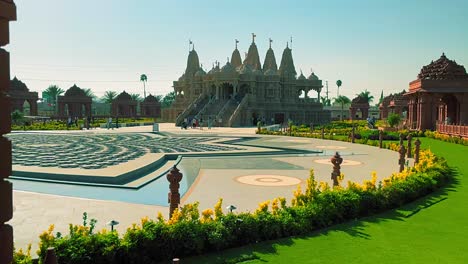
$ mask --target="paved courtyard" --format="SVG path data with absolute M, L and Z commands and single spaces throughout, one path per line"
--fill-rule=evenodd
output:
M 238 212 L 254 210 L 260 202 L 280 196 L 290 199 L 298 184 L 304 186 L 311 170 L 314 169 L 317 180 L 331 182 L 330 176 L 332 169 L 330 158 L 337 150 L 343 157 L 342 171 L 346 180 L 361 182 L 371 178 L 371 172 L 376 170 L 378 177 L 386 177 L 398 169 L 396 152 L 351 143 L 315 139 L 254 135 L 255 128 L 224 128 L 180 130 L 172 124 L 160 124 L 161 133 L 151 134 L 151 127 L 135 127 L 112 130 L 99 129 L 87 131 L 69 132 L 65 131 L 22 133 L 9 135 L 14 143 L 14 170 L 29 168 L 45 171 L 68 170 L 85 174 L 97 169 L 88 166 L 101 166 L 100 170 L 133 169 L 141 164 L 135 161 L 156 159 L 156 155 L 180 155 L 181 159 L 177 166 L 185 175 L 181 183 L 182 203 L 200 202 L 200 209 L 212 207 L 221 196 L 224 200 L 224 206 L 235 205 Z M 51 224 L 55 224 L 57 232 L 67 233 L 69 223 L 80 224 L 83 211 L 90 217 L 98 220 L 97 229 L 108 228 L 105 224 L 112 219 L 119 221 L 118 231 L 123 232 L 133 223 L 138 223 L 140 218 L 147 216 L 154 219 L 158 211 L 168 215 L 167 198 L 168 182 L 158 169 L 159 174 L 151 179 L 150 183 L 138 188 L 131 189 L 58 182 L 40 182 L 14 178 L 14 217 L 11 223 L 15 228 L 15 242 L 17 247 L 26 247 L 28 243 L 37 244 L 39 234 Z M 71 168 L 60 168 L 62 158 L 66 159 Z M 30 161 L 39 161 L 30 165 Z

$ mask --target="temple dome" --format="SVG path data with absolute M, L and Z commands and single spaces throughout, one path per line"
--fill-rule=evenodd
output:
M 248 64 L 252 66 L 252 69 L 259 70 L 262 68 L 261 65 L 258 50 L 256 45 L 253 41 L 249 48 L 248 52 L 243 64 Z
M 132 100 L 132 97 L 125 91 L 124 91 L 118 95 L 115 99 L 116 100 L 123 101 L 123 100 L 127 101 Z
M 270 47 L 267 52 L 265 58 L 263 68 L 264 71 L 266 71 L 270 69 L 277 71 L 277 66 L 275 57 L 274 52 Z
M 231 56 L 231 64 L 236 68 L 242 65 L 242 62 L 240 54 L 238 49 L 236 48 L 233 52 Z
M 299 75 L 298 80 L 306 80 L 306 78 L 301 71 L 300 77 Z
M 20 80 L 16 78 L 16 75 L 10 82 L 10 90 L 20 91 L 25 92 L 29 92 L 29 90 L 26 85 L 26 84 L 21 81 Z
M 313 71 L 310 76 L 307 78 L 310 80 L 315 81 L 319 80 L 319 77 L 316 75 L 315 74 Z
M 185 71 L 185 75 L 188 77 L 192 77 L 198 70 L 200 68 L 198 55 L 196 51 L 193 48 L 189 53 L 189 55 L 187 61 L 187 66 Z
M 296 72 L 292 56 L 292 50 L 287 46 L 283 52 L 281 62 L 279 69 L 280 74 L 284 76 L 285 75 L 291 75 L 296 76 L 297 73 Z
M 458 64 L 454 61 L 450 60 L 446 57 L 444 52 L 441 57 L 437 60 L 430 63 L 429 65 L 423 66 L 418 76 L 418 79 L 445 80 L 464 79 L 468 79 L 468 75 L 464 66 Z
M 67 90 L 64 95 L 67 96 L 79 97 L 83 97 L 87 96 L 84 90 L 80 88 L 75 84 Z
M 221 72 L 224 73 L 235 73 L 236 71 L 235 67 L 232 67 L 234 66 L 230 63 L 228 62 L 221 68 Z
M 145 103 L 159 103 L 158 99 L 154 96 L 150 94 L 151 95 L 149 95 L 142 101 Z

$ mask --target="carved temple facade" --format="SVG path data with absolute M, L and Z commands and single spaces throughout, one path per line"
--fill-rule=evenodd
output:
M 440 58 L 423 67 L 418 75 L 418 79 L 409 83 L 409 90 L 405 95 L 408 99 L 408 123 L 410 128 L 419 130 L 432 129 L 436 129 L 438 124 L 465 126 L 468 124 L 468 75 L 465 68 L 454 61 L 450 60 L 443 53 Z
M 11 263 L 13 260 L 13 227 L 8 223 L 13 217 L 13 190 L 12 183 L 7 179 L 12 173 L 12 144 L 4 135 L 10 133 L 11 129 L 11 116 L 10 111 L 6 110 L 11 108 L 11 102 L 9 94 L 10 86 L 10 53 L 3 48 L 9 44 L 9 21 L 16 21 L 16 4 L 11 0 L 0 0 L 0 105 L 3 109 L 0 112 L 0 167 L 0 263 Z
M 330 111 L 324 110 L 319 98 L 322 87 L 322 81 L 312 72 L 307 79 L 302 73 L 298 76 L 293 62 L 292 49 L 287 45 L 283 52 L 279 68 L 276 62 L 275 54 L 270 44 L 262 66 L 254 37 L 243 62 L 237 46 L 224 66 L 220 67 L 219 62 L 215 63 L 210 71 L 205 72 L 200 65 L 197 53 L 193 48 L 189 53 L 185 72 L 173 85 L 176 96 L 175 100 L 171 107 L 162 111 L 163 118 L 167 121 L 175 121 L 178 126 L 186 119 L 197 118 L 205 121 L 212 120 L 214 126 L 247 126 L 256 125 L 259 120 L 267 124 L 281 124 L 286 123 L 290 120 L 297 123 L 316 124 L 329 122 L 331 117 Z
M 61 118 L 71 117 L 72 118 L 78 118 L 87 117 L 91 116 L 91 110 L 92 98 L 89 96 L 87 96 L 84 90 L 75 85 L 74 85 L 65 92 L 64 96 L 58 96 L 57 104 L 58 106 L 58 116 Z

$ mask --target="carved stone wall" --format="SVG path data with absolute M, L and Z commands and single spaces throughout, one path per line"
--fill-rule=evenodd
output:
M 0 104 L 3 110 L 0 113 L 0 156 L 2 157 L 0 160 L 0 264 L 12 262 L 13 248 L 13 228 L 6 223 L 11 220 L 13 216 L 13 208 L 12 195 L 13 197 L 12 184 L 6 179 L 11 175 L 12 169 L 12 148 L 11 143 L 7 138 L 3 136 L 11 131 L 11 118 L 10 111 L 4 109 L 10 109 L 11 105 L 8 93 L 10 85 L 10 59 L 9 54 L 3 47 L 9 43 L 9 21 L 16 21 L 16 6 L 12 0 L 0 0 Z

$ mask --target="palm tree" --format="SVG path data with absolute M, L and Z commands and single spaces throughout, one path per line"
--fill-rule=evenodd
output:
M 340 118 L 341 122 L 343 120 L 344 106 L 346 104 L 352 103 L 351 102 L 351 101 L 348 97 L 344 96 L 337 96 L 339 97 L 335 98 L 334 102 L 340 104 L 341 104 L 341 114 Z
M 163 98 L 163 95 L 156 95 L 155 97 L 158 102 L 161 102 Z
M 339 97 L 339 89 L 342 84 L 342 81 L 341 80 L 337 80 L 336 82 L 337 88 L 338 86 L 337 93 L 337 97 Z
M 140 79 L 141 82 L 142 80 L 144 87 L 144 99 L 146 98 L 146 94 L 145 85 L 147 81 L 147 75 L 145 74 L 141 74 Z
M 374 97 L 375 96 L 370 95 L 370 92 L 366 90 L 356 95 L 358 96 L 365 99 L 368 102 L 366 103 L 371 103 L 373 101 Z
M 130 95 L 133 101 L 134 100 L 138 102 L 141 102 L 142 100 L 141 96 L 138 94 L 130 94 Z
M 175 99 L 176 95 L 174 91 L 170 92 L 163 97 L 161 102 L 162 106 L 162 108 L 166 108 L 170 107 L 173 102 Z
M 19 121 L 22 121 L 24 117 L 24 114 L 18 110 L 15 110 L 15 111 L 11 113 L 11 118 L 14 124 L 17 125 Z
M 82 90 L 85 92 L 85 95 L 90 97 L 94 100 L 93 101 L 96 99 L 97 99 L 97 97 L 92 91 L 90 88 L 86 88 Z
M 325 97 L 321 97 L 322 104 L 325 106 L 329 106 L 331 105 L 331 101 L 330 99 Z
M 58 96 L 64 93 L 64 90 L 60 88 L 56 85 L 50 85 L 43 93 L 48 99 L 49 103 L 54 106 L 54 112 L 56 112 L 56 108 L 57 100 Z
M 111 104 L 116 97 L 117 97 L 117 93 L 114 91 L 106 91 L 104 95 L 101 99 L 104 103 Z

